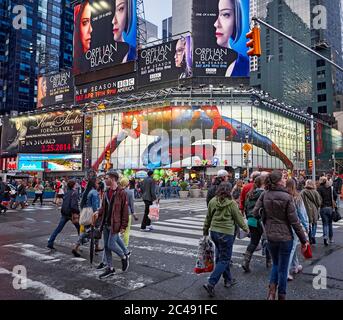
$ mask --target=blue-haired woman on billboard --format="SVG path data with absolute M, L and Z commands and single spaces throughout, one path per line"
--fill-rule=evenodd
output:
M 113 29 L 113 38 L 115 42 L 126 42 L 124 38 L 125 33 L 127 35 L 131 33 L 134 28 L 136 27 L 134 21 L 135 11 L 134 0 L 114 0 L 115 6 L 115 13 L 112 21 Z M 128 52 L 125 56 L 122 62 L 123 63 L 134 60 L 136 57 L 136 48 L 129 43 L 128 43 Z
M 221 47 L 232 49 L 229 41 L 233 41 L 234 44 L 241 38 L 243 27 L 242 4 L 241 0 L 219 0 L 218 5 L 218 11 L 219 9 L 218 17 L 214 25 L 215 29 L 216 27 L 215 35 L 217 39 L 217 44 Z M 249 76 L 249 61 L 248 57 L 242 55 L 241 53 L 237 52 L 238 55 L 236 60 L 229 66 L 226 72 L 226 77 L 241 76 Z
M 182 37 L 177 41 L 175 51 L 175 64 L 176 68 L 180 68 L 180 70 L 179 79 L 183 79 L 187 78 L 192 77 L 192 39 L 189 35 L 188 37 Z
M 86 0 L 81 4 L 75 6 L 74 11 L 74 63 L 73 61 L 74 74 L 78 74 L 82 72 L 82 66 L 87 65 L 85 59 L 85 53 L 90 50 L 91 46 L 91 36 L 93 29 L 91 23 L 91 18 L 92 10 L 90 1 Z

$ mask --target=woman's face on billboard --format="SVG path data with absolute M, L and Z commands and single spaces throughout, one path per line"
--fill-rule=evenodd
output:
M 177 43 L 176 46 L 175 61 L 175 65 L 176 67 L 180 67 L 182 66 L 182 62 L 184 58 L 185 52 L 185 41 L 184 41 L 180 39 Z
M 91 21 L 91 7 L 89 3 L 88 2 L 85 6 L 81 16 L 80 23 L 80 36 L 82 44 L 83 51 L 84 53 L 90 50 L 91 42 L 91 35 L 93 28 L 92 30 Z
M 235 20 L 235 15 L 233 1 L 231 0 L 220 0 L 218 5 L 219 9 L 219 13 L 218 18 L 214 25 L 216 29 L 217 44 L 222 47 L 228 47 L 230 38 L 234 32 Z
M 127 0 L 117 0 L 116 3 L 115 14 L 113 20 L 112 19 L 113 29 L 114 41 L 117 41 L 122 42 L 123 40 L 123 32 L 124 32 L 127 21 L 128 9 L 128 5 Z

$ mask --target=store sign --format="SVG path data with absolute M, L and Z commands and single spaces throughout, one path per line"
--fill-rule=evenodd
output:
M 139 51 L 138 70 L 138 78 L 139 86 L 144 86 L 158 82 L 164 82 L 189 78 L 192 77 L 192 38 L 189 36 L 168 42 L 151 47 L 143 49 Z
M 126 76 L 108 79 L 76 87 L 75 100 L 76 103 L 84 103 L 97 100 L 113 97 L 119 94 L 127 93 L 132 92 L 136 90 L 136 80 L 135 75 Z
M 232 1 L 220 0 L 198 0 L 193 2 L 193 10 L 192 25 L 194 45 L 193 59 L 194 63 L 193 68 L 195 76 L 240 77 L 249 77 L 249 59 L 247 55 L 246 40 L 246 33 L 249 32 L 249 0 Z
M 44 171 L 54 171 L 59 172 L 78 171 L 82 171 L 82 154 L 60 154 L 56 155 L 50 154 L 20 154 L 18 157 L 18 170 L 27 172 L 31 171 L 35 172 Z
M 48 76 L 39 76 L 38 81 L 37 108 L 41 108 L 52 105 L 72 103 L 74 98 L 74 88 L 73 77 L 71 71 L 67 71 Z
M 136 0 L 122 0 L 118 1 L 108 0 L 86 0 L 74 7 L 74 48 L 73 71 L 74 75 L 89 72 L 135 60 L 136 58 L 136 41 L 137 27 Z

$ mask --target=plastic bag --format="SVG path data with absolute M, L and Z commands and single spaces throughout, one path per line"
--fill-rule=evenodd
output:
M 194 270 L 195 273 L 198 274 L 203 273 L 212 272 L 214 268 L 214 245 L 212 241 L 207 237 L 204 237 L 200 239 L 196 263 Z
M 90 207 L 86 207 L 81 210 L 79 222 L 80 224 L 85 226 L 90 225 L 91 225 L 93 221 L 92 220 L 94 213 L 92 208 Z
M 149 214 L 148 216 L 150 220 L 154 221 L 158 221 L 159 219 L 159 204 L 157 203 L 152 205 L 151 205 L 149 209 Z

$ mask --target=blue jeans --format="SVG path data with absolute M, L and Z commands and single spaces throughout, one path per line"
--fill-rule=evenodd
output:
M 312 223 L 310 226 L 310 230 L 309 235 L 311 238 L 315 238 L 317 230 L 317 223 Z
M 50 237 L 48 241 L 48 245 L 52 247 L 57 236 L 63 229 L 66 224 L 70 219 L 64 216 L 61 216 L 61 218 L 57 227 L 54 231 Z M 77 230 L 77 231 L 79 235 L 80 229 L 80 225 L 78 224 L 74 224 L 74 225 Z
M 298 267 L 299 266 L 299 262 L 297 254 L 297 250 L 299 242 L 299 241 L 296 235 L 295 234 L 294 238 L 291 252 L 289 261 L 288 270 L 288 274 L 290 274 L 291 269 L 294 269 Z
M 332 222 L 333 209 L 330 207 L 323 207 L 325 208 L 321 208 L 320 213 L 322 219 L 323 227 L 323 238 L 326 239 L 330 238 L 331 240 L 333 237 L 333 229 Z
M 293 239 L 288 241 L 276 242 L 268 241 L 268 248 L 272 257 L 273 265 L 270 278 L 270 284 L 274 284 L 278 285 L 278 294 L 286 294 L 288 273 L 288 269 L 290 257 L 293 245 Z
M 111 232 L 111 228 L 107 226 L 105 226 L 103 231 L 104 239 L 104 253 L 106 258 L 106 262 L 107 266 L 111 268 L 113 267 L 112 258 L 112 251 L 118 255 L 122 260 L 128 252 L 128 251 L 123 242 L 119 234 L 120 233 L 114 234 Z
M 229 235 L 213 231 L 211 231 L 211 238 L 215 244 L 215 253 L 216 259 L 215 268 L 210 277 L 208 281 L 210 285 L 215 286 L 218 282 L 222 275 L 225 280 L 230 281 L 232 280 L 230 269 L 230 262 L 232 255 L 234 239 L 234 235 Z

